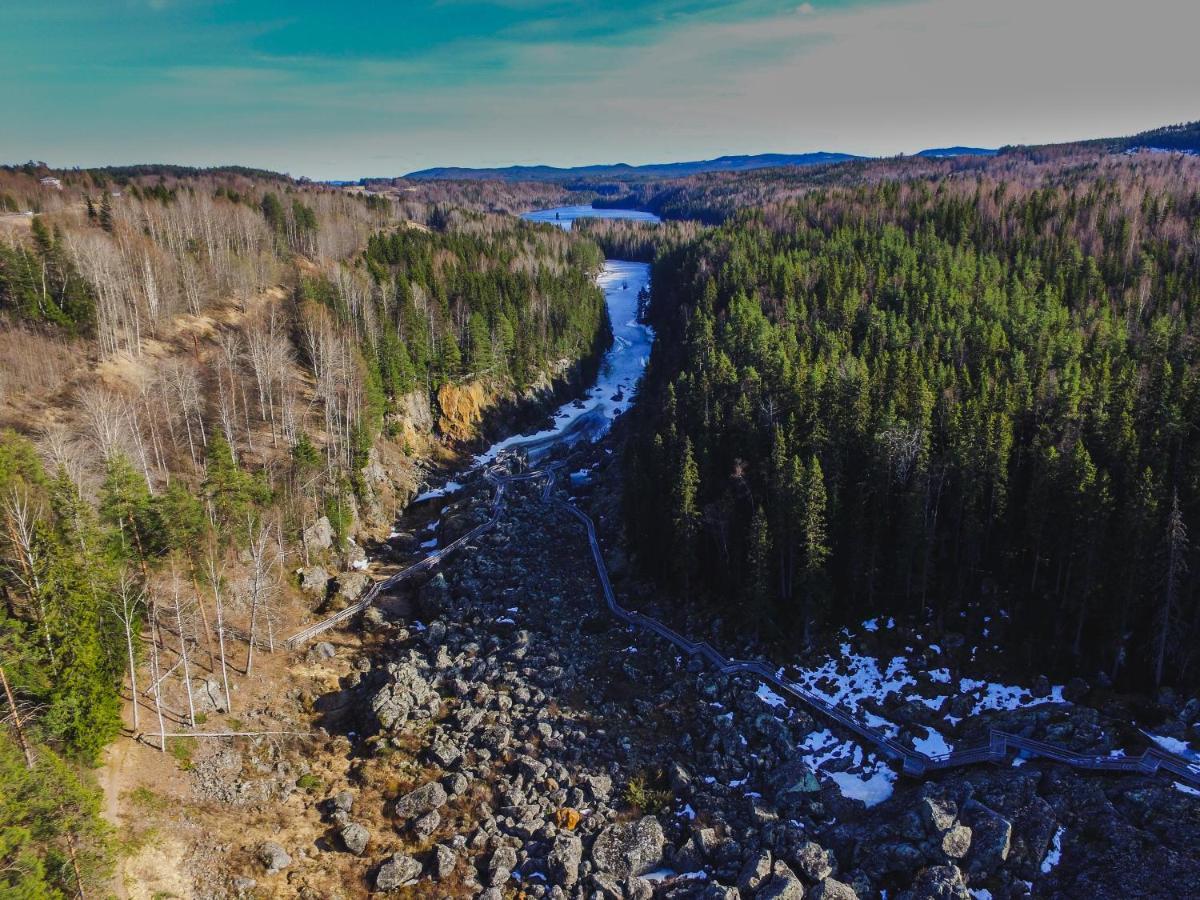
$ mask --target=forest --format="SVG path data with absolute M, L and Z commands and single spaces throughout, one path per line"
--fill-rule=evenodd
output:
M 195 673 L 223 681 L 227 707 L 231 681 L 250 678 L 257 654 L 270 653 L 289 626 L 292 571 L 312 555 L 301 535 L 319 516 L 329 520 L 335 536 L 332 565 L 349 544 L 356 518 L 376 497 L 363 472 L 373 453 L 412 454 L 393 427 L 412 403 L 434 405 L 441 385 L 479 380 L 496 396 L 516 395 L 563 364 L 593 363 L 610 340 L 605 304 L 593 276 L 604 258 L 595 243 L 557 228 L 486 214 L 468 197 L 461 207 L 340 191 L 242 170 L 133 169 L 58 173 L 62 187 L 44 186 L 42 169 L 0 171 L 7 207 L 38 212 L 0 222 L 0 423 L 0 606 L 0 668 L 12 696 L 0 700 L 11 727 L 0 729 L 0 893 L 34 897 L 90 895 L 102 887 L 117 841 L 98 819 L 99 799 L 88 773 L 134 713 L 133 730 L 169 727 L 195 728 L 201 719 L 190 704 Z M 169 677 L 188 703 L 168 712 L 159 686 Z
M 946 630 L 1001 637 L 1013 667 L 1094 676 L 1127 686 L 1200 683 L 1200 612 L 1193 533 L 1200 513 L 1198 315 L 1200 311 L 1200 159 L 1143 154 L 1088 161 L 971 161 L 951 177 L 902 177 L 815 189 L 787 202 L 744 208 L 692 243 L 662 248 L 654 264 L 650 319 L 659 336 L 626 451 L 625 521 L 643 565 L 691 604 L 755 626 L 766 639 L 791 644 L 877 614 L 904 614 Z

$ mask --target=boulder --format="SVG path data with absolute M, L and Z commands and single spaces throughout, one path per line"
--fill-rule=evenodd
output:
M 428 840 L 437 829 L 441 823 L 441 817 L 437 810 L 432 810 L 416 820 L 412 825 L 413 836 L 420 842 L 424 842 Z
M 362 855 L 366 848 L 370 838 L 369 831 L 362 825 L 358 823 L 350 823 L 340 828 L 339 835 L 343 844 L 348 851 L 356 855 Z
M 972 834 L 972 828 L 959 824 L 952 827 L 942 836 L 941 849 L 950 859 L 957 860 L 966 856 L 971 846 Z
M 401 853 L 396 853 L 381 865 L 377 873 L 375 883 L 378 891 L 393 891 L 416 882 L 422 873 L 422 865 L 411 857 Z
M 640 875 L 652 870 L 660 863 L 665 839 L 662 827 L 654 817 L 646 816 L 636 822 L 615 823 L 604 828 L 597 837 L 591 851 L 592 859 L 598 870 L 622 878 L 632 875 Z
M 926 827 L 931 831 L 940 834 L 949 830 L 957 820 L 958 812 L 957 806 L 954 801 L 933 796 L 925 796 L 920 802 L 918 807 L 921 818 Z
M 327 517 L 323 516 L 303 530 L 302 538 L 305 549 L 310 553 L 318 553 L 332 547 L 335 535 L 331 523 Z
M 964 884 L 961 872 L 953 865 L 946 866 L 931 866 L 921 871 L 910 890 L 901 895 L 902 900 L 972 900 L 972 896 Z
M 446 740 L 440 740 L 433 745 L 428 752 L 429 760 L 443 770 L 451 770 L 462 758 L 462 753 L 458 747 Z
M 274 842 L 265 842 L 258 847 L 256 855 L 265 868 L 268 875 L 276 874 L 291 865 L 292 860 L 290 856 L 282 846 Z
M 448 798 L 445 790 L 439 782 L 429 782 L 396 800 L 394 806 L 394 815 L 405 822 L 419 817 L 444 805 Z
M 810 900 L 858 900 L 858 894 L 851 886 L 831 878 L 826 878 L 809 892 Z
M 327 594 L 330 578 L 329 574 L 323 567 L 314 565 L 300 568 L 297 573 L 299 587 L 303 593 L 316 599 L 323 600 Z
M 790 855 L 790 861 L 798 874 L 813 882 L 819 882 L 832 874 L 836 865 L 836 859 L 832 852 L 825 849 L 815 842 L 811 841 L 806 841 L 794 849 Z
M 745 894 L 752 895 L 772 873 L 772 857 L 769 850 L 763 849 L 745 863 L 738 878 L 737 886 Z
M 783 805 L 796 802 L 804 796 L 820 794 L 821 786 L 813 770 L 800 759 L 793 759 L 773 772 L 769 777 L 769 784 L 774 792 L 776 803 Z
M 755 895 L 756 900 L 802 900 L 805 893 L 804 888 L 801 882 L 787 865 L 781 861 L 776 861 L 773 866 L 772 873 Z
M 578 881 L 579 869 L 583 855 L 582 840 L 577 836 L 568 832 L 560 832 L 556 836 L 547 859 L 547 869 L 552 882 L 563 887 L 570 887 Z
M 362 571 L 352 570 L 339 573 L 336 579 L 336 584 L 334 594 L 337 606 L 343 607 L 357 601 L 373 582 L 371 576 Z
M 464 793 L 469 785 L 469 780 L 463 773 L 454 773 L 443 779 L 442 783 L 450 796 L 457 796 Z
M 435 879 L 442 880 L 448 877 L 456 868 L 458 858 L 455 850 L 444 844 L 437 844 L 432 855 L 432 873 Z
M 971 847 L 967 857 L 967 870 L 973 874 L 988 874 L 999 868 L 1008 858 L 1010 852 L 1013 830 L 1013 826 L 1011 821 L 981 804 L 969 802 L 964 812 L 971 825 L 972 833 Z
M 336 657 L 336 650 L 331 643 L 322 641 L 309 648 L 305 655 L 307 660 L 311 662 L 319 662 Z
M 515 849 L 507 845 L 502 845 L 494 851 L 488 863 L 487 872 L 489 885 L 493 887 L 499 887 L 508 882 L 512 875 L 512 870 L 517 866 L 517 854 Z
M 197 712 L 208 713 L 212 712 L 223 713 L 228 711 L 224 690 L 220 681 L 212 677 L 193 677 L 191 681 L 192 695 L 192 701 Z

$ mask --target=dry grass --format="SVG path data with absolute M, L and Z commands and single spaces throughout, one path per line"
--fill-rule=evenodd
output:
M 59 391 L 85 359 L 86 347 L 81 341 L 48 335 L 30 327 L 0 319 L 0 401 L 5 411 L 5 418 L 19 420 L 32 404 L 43 402 Z

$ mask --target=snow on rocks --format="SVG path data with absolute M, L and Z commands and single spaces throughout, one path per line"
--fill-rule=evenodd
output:
M 1065 826 L 1059 826 L 1056 831 L 1052 839 L 1051 846 L 1047 852 L 1041 863 L 1040 869 L 1043 874 L 1048 874 L 1061 861 L 1062 849 L 1062 839 L 1065 832 Z

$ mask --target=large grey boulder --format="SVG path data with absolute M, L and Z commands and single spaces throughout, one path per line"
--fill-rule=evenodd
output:
M 369 831 L 362 825 L 358 823 L 348 823 L 340 829 L 339 834 L 343 844 L 348 851 L 356 855 L 362 855 L 366 848 L 370 838 Z
M 957 806 L 954 801 L 933 796 L 927 796 L 922 799 L 918 807 L 922 820 L 928 829 L 939 834 L 946 832 L 955 824 L 958 814 Z
M 832 852 L 825 849 L 813 841 L 805 841 L 795 848 L 790 855 L 790 861 L 798 874 L 813 882 L 819 882 L 832 874 L 836 864 L 836 859 Z
M 858 894 L 851 886 L 831 878 L 826 878 L 809 892 L 809 900 L 858 900 Z
M 328 590 L 330 577 L 326 569 L 320 566 L 313 565 L 300 568 L 297 573 L 299 586 L 303 593 L 317 599 L 324 599 Z
M 972 829 L 962 824 L 951 827 L 942 837 L 941 848 L 949 859 L 958 860 L 966 856 L 971 846 L 972 834 Z
M 441 815 L 435 810 L 431 810 L 416 820 L 412 825 L 412 831 L 413 835 L 417 841 L 423 843 L 429 839 L 437 829 L 441 823 Z
M 971 895 L 963 882 L 962 873 L 954 866 L 931 866 L 921 871 L 910 890 L 899 896 L 904 900 L 971 900 Z
M 489 886 L 499 887 L 508 882 L 512 875 L 512 870 L 517 866 L 517 853 L 513 847 L 506 845 L 501 845 L 493 853 L 488 863 L 487 870 Z
M 334 531 L 328 518 L 323 516 L 304 530 L 302 537 L 305 549 L 310 553 L 318 553 L 333 546 Z
M 191 681 L 192 693 L 192 701 L 197 712 L 208 713 L 212 712 L 223 713 L 228 711 L 225 695 L 222 685 L 215 677 L 193 677 Z
M 266 869 L 268 875 L 276 874 L 291 865 L 292 860 L 290 856 L 282 846 L 274 842 L 265 842 L 257 848 L 257 857 Z
M 805 763 L 798 759 L 793 759 L 769 775 L 769 783 L 774 792 L 775 802 L 780 805 L 793 803 L 807 795 L 820 794 L 821 786 L 813 770 Z
M 374 581 L 366 572 L 355 570 L 338 573 L 334 594 L 337 606 L 343 607 L 357 601 Z
M 770 851 L 766 849 L 762 849 L 753 857 L 744 864 L 738 879 L 737 886 L 744 894 L 751 895 L 770 877 L 772 870 L 772 857 Z
M 801 900 L 804 896 L 804 888 L 801 882 L 787 865 L 781 861 L 776 861 L 773 866 L 772 875 L 764 883 L 755 895 L 756 900 Z
M 646 816 L 637 822 L 615 823 L 604 828 L 597 837 L 592 848 L 592 860 L 600 872 L 614 875 L 622 879 L 630 875 L 640 875 L 652 870 L 661 862 L 665 838 L 662 827 L 654 817 Z
M 560 832 L 555 838 L 552 848 L 547 857 L 548 874 L 553 882 L 567 888 L 578 882 L 579 870 L 583 855 L 582 841 L 578 836 L 567 832 Z
M 434 849 L 432 860 L 432 873 L 435 879 L 442 880 L 446 878 L 453 872 L 457 865 L 458 857 L 455 850 L 444 844 L 437 844 Z
M 444 805 L 447 801 L 447 795 L 445 790 L 439 782 L 430 782 L 395 800 L 394 811 L 396 817 L 405 821 L 417 818 Z
M 973 874 L 984 874 L 993 872 L 1007 860 L 1011 849 L 1013 826 L 1011 821 L 979 803 L 969 802 L 964 809 L 964 817 L 969 821 L 972 832 L 971 846 L 967 858 L 967 870 Z
M 396 853 L 380 867 L 376 876 L 376 888 L 381 891 L 393 891 L 416 882 L 420 877 L 422 870 L 421 864 L 413 858 L 402 853 Z

